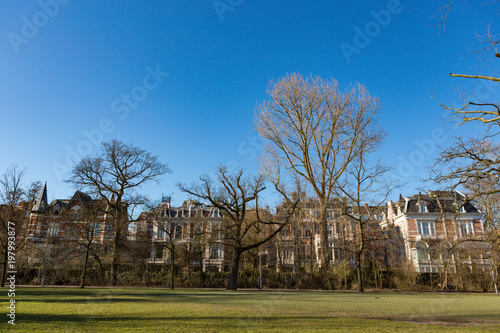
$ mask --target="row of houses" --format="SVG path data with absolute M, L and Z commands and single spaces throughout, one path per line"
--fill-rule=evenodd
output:
M 425 194 L 418 194 L 408 197 L 400 196 L 398 201 L 388 201 L 385 207 L 370 207 L 370 214 L 348 218 L 339 207 L 338 202 L 332 201 L 327 210 L 327 225 L 328 259 L 331 265 L 342 263 L 354 265 L 355 247 L 359 246 L 360 222 L 364 233 L 364 257 L 371 262 L 376 261 L 385 267 L 398 265 L 404 262 L 410 262 L 417 272 L 437 272 L 445 267 L 452 267 L 458 262 L 488 266 L 491 247 L 485 240 L 485 231 L 482 213 L 461 193 L 432 191 Z M 143 259 L 150 263 L 163 264 L 171 263 L 177 249 L 183 248 L 190 253 L 190 264 L 202 270 L 224 271 L 230 268 L 232 252 L 231 241 L 225 228 L 225 218 L 218 209 L 192 200 L 186 201 L 179 207 L 172 207 L 169 198 L 162 198 L 162 202 L 154 211 L 141 214 L 138 221 L 131 224 L 127 231 L 127 242 L 133 243 L 141 241 L 149 247 L 149 256 Z M 47 189 L 45 185 L 30 214 L 28 229 L 28 247 L 38 249 L 57 246 L 54 240 L 83 237 L 100 246 L 101 251 L 108 252 L 115 224 L 112 217 L 106 213 L 106 204 L 101 200 L 95 200 L 78 190 L 71 199 L 47 201 Z M 310 267 L 314 269 L 321 266 L 321 229 L 317 219 L 319 209 L 317 200 L 309 199 L 302 202 L 292 221 L 272 240 L 260 247 L 259 254 L 267 267 L 277 270 L 294 270 L 298 267 Z M 92 215 L 88 215 L 96 205 L 100 208 Z M 276 213 L 283 207 L 276 207 Z M 33 262 L 42 259 L 32 258 Z

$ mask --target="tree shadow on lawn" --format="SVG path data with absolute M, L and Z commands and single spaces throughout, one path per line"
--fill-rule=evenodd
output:
M 17 323 L 30 324 L 56 324 L 69 325 L 73 324 L 110 323 L 122 323 L 126 326 L 135 322 L 144 324 L 150 322 L 155 323 L 164 322 L 165 324 L 172 323 L 190 325 L 197 325 L 198 322 L 204 326 L 219 326 L 223 323 L 232 323 L 233 326 L 253 326 L 260 325 L 264 327 L 271 326 L 281 326 L 286 323 L 299 322 L 303 324 L 310 322 L 328 322 L 341 320 L 355 322 L 372 321 L 399 322 L 413 325 L 424 324 L 429 324 L 443 326 L 478 326 L 491 325 L 500 328 L 500 321 L 491 321 L 491 316 L 476 316 L 473 318 L 467 318 L 455 316 L 424 318 L 412 318 L 370 317 L 354 316 L 350 317 L 333 315 L 327 316 L 273 315 L 274 316 L 250 315 L 243 315 L 237 316 L 233 315 L 223 316 L 174 316 L 156 316 L 152 317 L 136 316 L 111 316 L 104 314 L 95 315 L 73 314 L 58 315 L 46 314 L 18 314 Z
M 256 294 L 213 292 L 180 292 L 165 290 L 165 292 L 124 292 L 120 289 L 104 288 L 102 289 L 72 290 L 56 291 L 48 289 L 44 290 L 23 290 L 18 292 L 18 301 L 23 302 L 52 303 L 72 303 L 74 304 L 85 303 L 89 301 L 96 302 L 166 302 L 170 301 L 179 302 L 209 302 L 218 297 L 221 301 L 228 298 L 242 300 L 246 298 L 253 299 Z M 270 295 L 259 294 L 265 297 Z

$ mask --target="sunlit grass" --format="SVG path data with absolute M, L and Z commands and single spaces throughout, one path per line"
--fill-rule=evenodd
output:
M 418 332 L 431 331 L 500 331 L 500 297 L 495 295 L 373 292 L 362 294 L 347 292 L 307 291 L 244 291 L 230 292 L 222 290 L 177 290 L 153 289 L 61 288 L 17 288 L 16 293 L 16 322 L 15 331 L 101 331 L 134 332 L 154 331 L 183 332 L 239 332 L 252 331 L 256 332 L 351 331 L 413 331 Z M 12 330 L 12 326 L 7 324 L 8 317 L 4 316 L 0 330 Z M 0 305 L 4 310 L 7 306 L 6 297 L 2 297 Z M 7 295 L 7 290 L 2 288 L 1 292 Z

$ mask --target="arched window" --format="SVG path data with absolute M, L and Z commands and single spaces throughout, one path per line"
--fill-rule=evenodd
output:
M 175 228 L 175 238 L 177 239 L 181 239 L 182 237 L 182 227 L 178 225 Z
M 428 260 L 428 245 L 424 242 L 421 241 L 416 244 L 416 246 L 417 256 L 418 260 Z

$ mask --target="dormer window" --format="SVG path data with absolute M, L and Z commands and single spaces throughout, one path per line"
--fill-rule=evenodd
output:
M 420 213 L 426 213 L 427 211 L 427 207 L 425 203 L 421 202 L 417 204 L 418 206 L 418 208 Z

